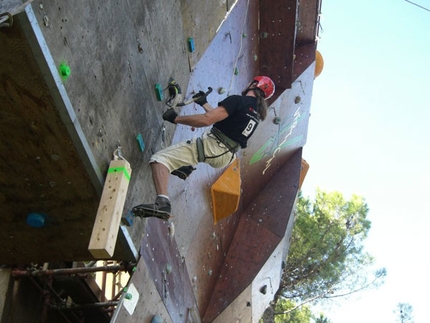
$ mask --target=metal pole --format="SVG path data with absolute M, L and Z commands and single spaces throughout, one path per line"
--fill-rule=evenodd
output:
M 117 306 L 119 302 L 120 301 L 115 301 L 111 302 L 100 302 L 96 303 L 80 304 L 73 304 L 69 307 L 53 307 L 59 310 L 79 310 L 91 308 L 97 308 L 110 307 Z
M 108 266 L 90 267 L 72 268 L 68 268 L 45 270 L 24 270 L 14 269 L 12 272 L 12 277 L 44 276 L 55 275 L 71 275 L 75 274 L 96 272 L 100 271 L 111 272 L 115 272 L 124 270 L 128 270 L 129 266 L 123 265 L 117 265 L 113 266 Z
M 102 300 L 106 300 L 106 286 L 107 276 L 107 272 L 104 271 L 102 274 L 102 282 L 101 286 L 102 294 L 103 297 Z M 107 266 L 108 262 L 106 261 L 104 261 L 104 265 Z

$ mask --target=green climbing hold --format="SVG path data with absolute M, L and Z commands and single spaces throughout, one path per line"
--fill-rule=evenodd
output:
M 166 268 L 166 273 L 169 274 L 172 272 L 172 268 L 171 264 L 167 263 Z
M 194 39 L 190 37 L 189 39 L 188 37 L 188 48 L 190 52 L 194 52 L 195 48 Z
M 157 99 L 158 101 L 162 101 L 164 99 L 163 90 L 160 84 L 158 82 L 156 85 L 155 83 L 155 88 Z
M 139 133 L 136 138 L 137 141 L 141 152 L 143 152 L 145 148 L 145 144 L 143 140 L 143 138 L 141 134 L 142 133 Z
M 71 74 L 71 70 L 69 66 L 65 63 L 61 63 L 59 67 L 59 72 L 61 76 L 63 79 L 67 79 L 70 75 Z

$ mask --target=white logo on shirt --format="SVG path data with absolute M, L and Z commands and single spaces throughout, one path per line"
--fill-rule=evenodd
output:
M 244 130 L 243 129 L 242 135 L 246 136 L 244 137 L 249 137 L 255 127 L 256 123 L 254 120 L 250 120 L 248 124 Z

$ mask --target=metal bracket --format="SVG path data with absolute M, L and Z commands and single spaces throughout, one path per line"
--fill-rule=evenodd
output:
M 117 160 L 121 159 L 122 160 L 127 160 L 123 157 L 120 143 L 118 140 L 117 144 L 117 148 L 114 150 L 113 155 L 113 160 Z
M 0 16 L 0 28 L 3 27 L 11 27 L 13 24 L 13 15 L 8 12 L 4 13 L 1 13 Z M 9 23 L 8 21 L 9 19 Z

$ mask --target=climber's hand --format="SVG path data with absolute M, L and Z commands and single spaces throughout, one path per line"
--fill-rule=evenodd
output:
M 167 121 L 172 123 L 175 124 L 175 120 L 178 115 L 173 108 L 170 108 L 165 111 L 167 112 L 164 112 L 162 118 Z

